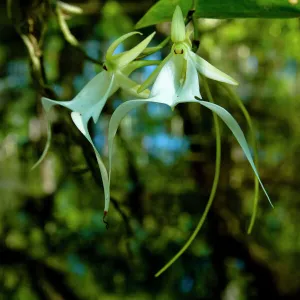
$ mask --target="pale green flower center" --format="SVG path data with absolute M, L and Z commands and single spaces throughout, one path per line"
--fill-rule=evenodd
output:
M 117 70 L 118 68 L 118 67 L 114 62 L 110 60 L 106 60 L 103 65 L 103 69 L 107 71 L 113 72 Z
M 185 42 L 181 42 L 177 43 L 174 43 L 172 47 L 172 52 L 176 55 L 181 54 L 185 55 L 191 50 L 189 45 Z

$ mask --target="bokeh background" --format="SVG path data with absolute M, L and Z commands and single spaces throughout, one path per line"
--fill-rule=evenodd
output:
M 265 196 L 261 192 L 257 219 L 252 234 L 247 234 L 253 203 L 253 173 L 235 139 L 226 127 L 222 125 L 222 161 L 220 182 L 213 206 L 203 227 L 193 244 L 175 264 L 157 279 L 154 275 L 184 244 L 192 232 L 202 214 L 210 193 L 215 168 L 215 136 L 212 116 L 209 111 L 195 104 L 179 104 L 173 112 L 165 106 L 150 104 L 131 113 L 122 123 L 116 140 L 112 186 L 112 203 L 108 220 L 110 226 L 107 231 L 102 220 L 104 203 L 102 186 L 93 152 L 87 141 L 74 129 L 68 109 L 57 107 L 51 115 L 53 138 L 49 153 L 41 165 L 33 171 L 29 170 L 41 154 L 46 142 L 47 124 L 40 102 L 41 96 L 51 93 L 49 88 L 41 87 L 32 71 L 28 51 L 18 33 L 28 31 L 43 68 L 45 82 L 61 100 L 71 99 L 102 68 L 85 58 L 83 53 L 68 43 L 63 36 L 54 15 L 44 1 L 22 1 L 22 12 L 12 21 L 8 19 L 4 0 L 1 5 L 0 28 L 0 293 L 0 299 L 224 299 L 300 299 L 300 238 L 299 234 L 300 144 L 300 40 L 298 19 L 266 20 L 261 19 L 199 20 L 201 38 L 198 54 L 239 81 L 239 86 L 235 89 L 251 115 L 256 131 L 260 175 L 276 208 L 271 208 Z M 154 1 L 95 1 L 71 1 L 83 7 L 84 14 L 68 18 L 68 25 L 81 44 L 86 54 L 95 59 L 103 60 L 106 49 L 113 40 L 130 31 Z M 96 144 L 107 163 L 107 126 L 113 110 L 129 96 L 117 92 L 108 102 L 98 124 L 90 126 Z M 215 102 L 230 111 L 248 136 L 249 132 L 245 118 L 236 104 L 216 82 L 208 81 Z M 157 29 L 152 45 L 157 45 L 169 32 L 169 22 L 141 30 L 146 35 Z M 154 67 L 148 67 L 132 74 L 136 81 L 145 80 Z M 142 37 L 132 37 L 119 51 L 131 48 Z M 166 48 L 148 59 L 161 59 L 170 49 Z M 32 23 L 21 22 L 27 16 L 33 16 Z M 202 87 L 203 98 L 207 99 Z

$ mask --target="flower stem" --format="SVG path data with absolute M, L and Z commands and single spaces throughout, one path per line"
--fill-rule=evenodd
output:
M 242 101 L 238 96 L 237 94 L 233 92 L 231 88 L 226 84 L 222 83 L 219 84 L 226 90 L 230 97 L 231 98 L 233 98 L 241 110 L 247 122 L 250 132 L 250 137 L 253 150 L 254 161 L 256 166 L 258 165 L 258 160 L 257 145 L 255 137 L 255 132 L 253 124 L 250 116 L 247 110 Z M 258 179 L 255 175 L 254 178 L 255 178 L 254 185 L 254 193 L 253 210 L 250 223 L 248 228 L 247 233 L 250 234 L 253 228 L 257 214 L 257 210 L 259 197 L 259 183 Z
M 216 156 L 215 173 L 212 187 L 209 199 L 204 211 L 198 223 L 196 228 L 189 239 L 186 243 L 176 255 L 161 269 L 155 274 L 155 278 L 159 276 L 165 271 L 184 253 L 191 244 L 195 238 L 202 227 L 203 224 L 206 219 L 208 213 L 214 199 L 219 180 L 221 160 L 221 137 L 220 132 L 219 121 L 217 116 L 214 112 L 213 115 L 214 123 L 216 135 Z M 206 93 L 210 102 L 214 102 L 208 85 L 205 78 L 203 76 L 203 82 Z

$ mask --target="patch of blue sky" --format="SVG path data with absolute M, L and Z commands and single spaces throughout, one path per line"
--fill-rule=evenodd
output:
M 16 60 L 8 62 L 7 67 L 8 76 L 9 75 L 21 76 L 22 77 L 28 81 L 29 81 L 30 75 L 30 74 L 27 61 L 21 60 Z
M 18 60 L 16 61 L 12 61 L 8 62 L 7 69 L 8 76 L 0 81 L 0 90 L 11 88 L 17 88 L 24 87 L 28 86 L 30 75 L 28 66 L 27 62 L 26 62 L 22 60 Z
M 95 59 L 99 59 L 100 49 L 100 42 L 99 42 L 95 40 L 90 40 L 85 43 L 84 48 L 87 54 L 91 57 Z M 87 81 L 91 80 L 94 76 L 96 76 L 98 72 L 96 72 L 94 63 L 87 60 L 86 60 L 84 64 L 83 71 L 83 75 Z
M 169 106 L 159 103 L 148 103 L 147 106 L 147 111 L 150 116 L 154 118 L 166 118 L 170 117 L 173 113 Z
M 120 43 L 116 49 L 115 48 L 114 55 L 118 54 L 122 52 L 124 52 L 125 49 L 123 44 L 121 42 L 121 45 Z M 109 43 L 110 46 L 115 40 L 116 39 L 111 39 Z
M 85 77 L 81 75 L 77 75 L 74 77 L 73 84 L 74 87 L 77 95 L 82 89 L 85 85 L 87 83 L 85 78 L 83 78 Z
M 96 123 L 98 124 L 95 124 L 93 123 L 94 134 L 93 141 L 96 147 L 100 154 L 104 152 L 103 151 L 106 145 L 106 136 L 104 133 L 104 128 L 103 128 L 101 120 Z M 101 116 L 100 117 L 101 119 Z
M 101 47 L 101 43 L 99 41 L 95 40 L 89 40 L 84 44 L 84 48 L 86 52 L 88 55 L 89 56 L 95 59 L 99 59 L 99 56 Z
M 174 163 L 178 157 L 187 152 L 189 148 L 189 142 L 187 138 L 183 137 L 173 136 L 165 132 L 161 132 L 150 135 L 146 135 L 143 140 L 143 145 L 147 152 L 154 157 L 157 158 L 163 162 L 168 165 Z
M 96 76 L 98 74 L 95 69 L 94 63 L 87 61 L 85 61 L 83 68 L 83 75 L 86 81 L 86 83 Z
M 27 86 L 27 83 L 23 82 L 25 81 L 21 79 L 23 78 L 13 75 L 12 75 L 5 77 L 6 78 L 0 80 L 0 91 L 6 90 L 7 89 L 11 89 L 23 87 Z
M 145 81 L 151 74 L 156 68 L 158 66 L 147 66 L 142 69 L 142 78 L 141 76 L 142 81 Z M 146 60 L 161 60 L 162 58 L 162 56 L 161 51 L 160 51 L 153 53 L 153 54 L 146 57 Z

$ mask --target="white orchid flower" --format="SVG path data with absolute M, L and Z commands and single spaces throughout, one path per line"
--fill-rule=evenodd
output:
M 186 65 L 188 60 L 192 63 L 198 72 L 208 78 L 215 80 L 233 85 L 238 85 L 237 81 L 232 78 L 226 74 L 216 68 L 199 56 L 192 51 L 192 44 L 189 37 L 193 31 L 189 30 L 186 31 L 183 17 L 182 12 L 179 6 L 177 6 L 173 15 L 171 29 L 171 38 L 173 45 L 170 53 L 162 62 L 158 67 L 140 87 L 138 91 L 141 92 L 147 87 L 153 83 L 158 74 L 164 66 L 166 64 L 170 61 L 173 61 L 180 69 L 180 65 L 182 64 Z
M 243 150 L 246 157 L 259 181 L 261 186 L 269 201 L 271 203 L 270 199 L 259 177 L 259 175 L 252 158 L 251 153 L 244 135 L 240 127 L 233 117 L 223 108 L 215 104 L 197 99 L 201 99 L 199 84 L 198 72 L 209 78 L 235 85 L 238 83 L 229 76 L 214 67 L 191 51 L 191 43 L 185 32 L 185 27 L 181 9 L 177 6 L 173 16 L 171 30 L 171 37 L 173 44 L 171 52 L 162 62 L 157 68 L 155 73 L 141 86 L 140 91 L 150 84 L 155 79 L 150 95 L 148 99 L 139 99 L 127 101 L 119 106 L 112 115 L 109 125 L 108 143 L 109 149 L 109 182 L 111 179 L 112 155 L 113 141 L 119 125 L 124 116 L 131 110 L 149 102 L 153 102 L 165 104 L 169 106 L 173 109 L 178 103 L 189 102 L 194 102 L 202 105 L 209 109 L 220 117 L 232 132 Z
M 92 118 L 95 124 L 97 122 L 104 106 L 108 98 L 120 88 L 124 89 L 127 92 L 136 96 L 139 85 L 127 76 L 137 68 L 154 63 L 150 61 L 134 61 L 142 52 L 147 46 L 153 37 L 155 32 L 150 35 L 135 47 L 128 51 L 114 55 L 114 52 L 120 43 L 131 36 L 137 34 L 141 34 L 138 32 L 132 32 L 122 36 L 118 39 L 108 48 L 105 61 L 103 66 L 104 70 L 97 75 L 90 81 L 86 85 L 72 101 L 56 101 L 43 97 L 42 102 L 44 109 L 48 112 L 52 106 L 59 105 L 69 108 L 71 111 L 71 117 L 76 126 L 91 144 L 95 152 L 100 170 L 104 188 L 105 202 L 104 214 L 106 215 L 108 211 L 110 198 L 108 184 L 108 176 L 106 168 L 98 152 L 88 131 L 88 121 Z M 51 130 L 48 130 L 48 140 L 47 145 L 41 158 L 34 167 L 38 165 L 44 157 L 49 147 Z M 149 90 L 145 90 L 140 97 L 148 98 L 149 94 Z

